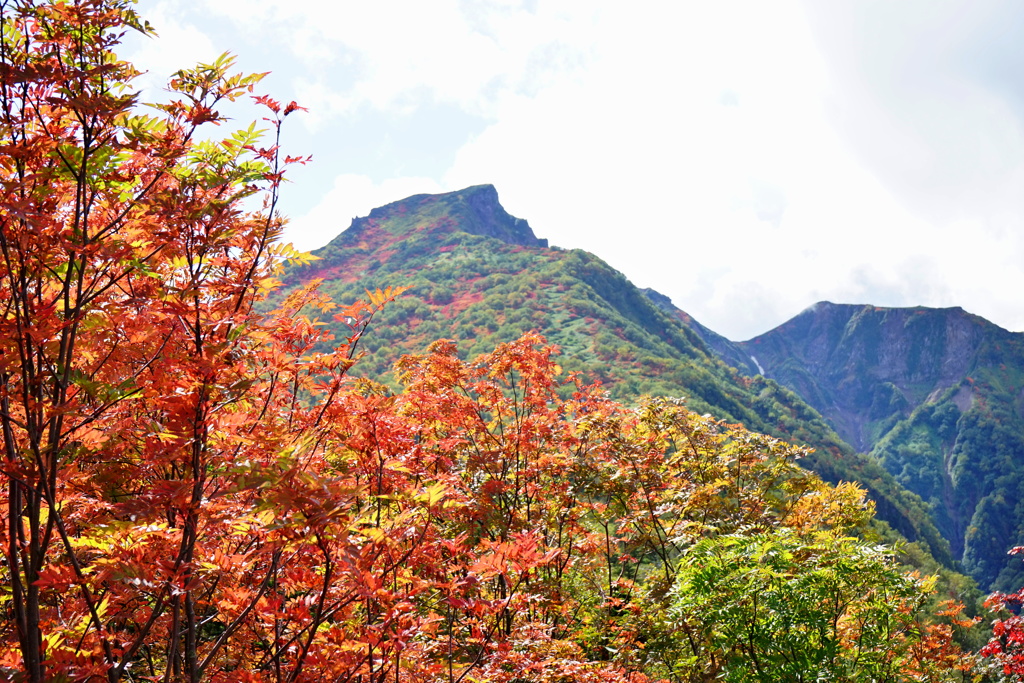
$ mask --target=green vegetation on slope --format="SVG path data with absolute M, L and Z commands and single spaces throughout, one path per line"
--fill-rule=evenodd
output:
M 563 368 L 601 382 L 613 398 L 633 403 L 642 395 L 685 397 L 690 409 L 817 449 L 804 463 L 829 481 L 854 480 L 867 487 L 881 517 L 911 541 L 922 541 L 943 564 L 953 562 L 948 545 L 932 523 L 921 500 L 901 488 L 877 462 L 856 454 L 798 395 L 768 379 L 744 377 L 721 361 L 689 326 L 662 310 L 622 275 L 588 252 L 542 247 L 527 228 L 514 236 L 521 244 L 510 244 L 487 234 L 507 235 L 510 227 L 526 225 L 480 200 L 485 194 L 496 204 L 494 189 L 484 186 L 445 195 L 422 195 L 375 210 L 316 253 L 320 260 L 288 271 L 284 282 L 291 287 L 314 278 L 323 278 L 321 289 L 336 301 L 350 301 L 377 287 L 406 286 L 409 290 L 385 310 L 359 347 L 365 354 L 355 371 L 393 385 L 392 367 L 402 354 L 420 352 L 436 338 L 457 339 L 461 353 L 469 358 L 530 331 L 538 331 L 561 349 Z M 480 216 L 498 216 L 496 229 Z

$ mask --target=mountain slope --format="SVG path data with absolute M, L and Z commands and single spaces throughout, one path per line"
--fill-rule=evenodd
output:
M 899 482 L 922 497 L 964 569 L 983 585 L 999 588 L 1019 587 L 1024 581 L 1021 559 L 1006 557 L 1008 548 L 1024 543 L 1024 334 L 1012 333 L 960 309 L 882 308 L 821 302 L 768 333 L 737 345 L 743 352 L 756 357 L 766 375 L 793 389 L 824 416 L 840 435 L 863 451 L 869 451 Z
M 735 368 L 745 375 L 751 377 L 763 374 L 762 370 L 757 364 L 756 358 L 752 357 L 736 343 L 729 340 L 723 336 L 704 326 L 691 316 L 674 305 L 670 298 L 650 288 L 641 290 L 659 309 L 691 330 L 724 362 L 731 367 Z
M 845 479 L 862 482 L 876 502 L 879 515 L 911 540 L 922 540 L 939 561 L 951 561 L 948 546 L 934 527 L 919 499 L 903 490 L 876 462 L 858 455 L 841 440 L 817 413 L 791 391 L 763 377 L 744 377 L 721 361 L 693 329 L 665 311 L 616 271 L 588 252 L 547 247 L 522 220 L 511 217 L 501 208 L 494 187 L 486 185 L 441 195 L 418 195 L 374 210 L 368 217 L 358 219 L 327 246 L 313 253 L 321 260 L 289 270 L 284 279 L 286 288 L 313 278 L 324 278 L 322 288 L 340 303 L 360 297 L 367 288 L 404 285 L 411 289 L 383 313 L 362 346 L 366 353 L 356 371 L 387 382 L 392 364 L 404 353 L 421 352 L 437 338 L 456 338 L 464 355 L 472 357 L 534 329 L 562 348 L 561 364 L 569 371 L 580 371 L 585 379 L 602 381 L 612 396 L 630 402 L 642 394 L 685 396 L 690 408 L 818 449 L 806 462 L 830 482 Z

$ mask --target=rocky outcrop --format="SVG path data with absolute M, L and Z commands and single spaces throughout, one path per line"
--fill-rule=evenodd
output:
M 444 218 L 443 226 L 473 234 L 494 238 L 509 244 L 533 247 L 548 247 L 548 240 L 537 238 L 526 220 L 512 216 L 501 206 L 496 189 L 493 185 L 483 184 L 452 192 L 432 195 L 428 194 L 415 195 L 372 210 L 367 219 L 356 219 L 354 226 L 360 221 L 383 223 L 396 222 L 401 224 L 401 216 L 420 216 L 428 220 L 435 216 Z
M 777 328 L 739 345 L 748 355 L 756 356 L 766 375 L 794 389 L 833 423 L 843 439 L 868 452 L 880 436 L 875 424 L 897 415 L 904 418 L 931 395 L 948 389 L 965 378 L 976 359 L 983 338 L 1011 334 L 960 308 L 881 308 L 868 305 L 848 305 L 819 302 Z

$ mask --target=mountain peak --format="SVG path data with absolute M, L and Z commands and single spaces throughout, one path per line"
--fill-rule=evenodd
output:
M 494 238 L 513 245 L 533 247 L 548 247 L 548 240 L 537 238 L 526 220 L 512 216 L 500 204 L 496 188 L 490 184 L 482 184 L 443 194 L 419 194 L 373 209 L 367 217 L 354 219 L 350 228 L 336 239 L 341 239 L 347 234 L 349 239 L 371 228 L 381 228 L 395 236 L 402 236 L 413 232 L 426 230 L 457 231 Z
M 830 420 L 842 438 L 865 451 L 872 449 L 885 433 L 880 425 L 892 416 L 907 417 L 913 410 L 960 383 L 981 366 L 1024 346 L 1024 335 L 1007 331 L 959 307 L 881 307 L 868 304 L 836 304 L 822 300 L 776 328 L 740 345 L 747 352 L 756 355 L 770 377 L 792 388 Z
M 912 314 L 945 315 L 956 315 L 975 317 L 980 322 L 989 323 L 981 318 L 967 312 L 960 306 L 946 307 L 911 306 L 879 306 L 871 304 L 845 304 L 822 300 L 808 306 L 795 317 L 830 312 L 842 313 L 851 315 L 858 312 L 867 312 L 898 315 Z

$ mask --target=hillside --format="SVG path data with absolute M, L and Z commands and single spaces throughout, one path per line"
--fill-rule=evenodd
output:
M 774 330 L 734 347 L 756 360 L 764 374 L 791 388 L 821 413 L 843 439 L 873 456 L 906 487 L 921 496 L 964 569 L 984 586 L 1003 589 L 1019 587 L 1024 581 L 1021 559 L 1006 556 L 1007 549 L 1024 541 L 1024 334 L 1012 333 L 961 309 L 882 308 L 820 302 Z
M 535 235 L 526 221 L 512 217 L 500 205 L 495 188 L 486 184 L 443 195 L 418 195 L 374 210 L 366 217 L 357 219 L 327 246 L 314 252 L 318 261 L 291 269 L 284 277 L 286 289 L 314 278 L 324 278 L 322 289 L 339 302 L 352 301 L 370 288 L 404 285 L 411 289 L 382 314 L 361 347 L 365 353 L 356 372 L 390 383 L 393 363 L 404 353 L 421 352 L 436 338 L 456 339 L 462 356 L 472 357 L 534 329 L 562 348 L 561 364 L 568 370 L 581 372 L 586 380 L 602 382 L 612 397 L 631 402 L 643 394 L 685 397 L 689 408 L 817 449 L 804 463 L 830 481 L 855 480 L 867 487 L 881 517 L 911 540 L 921 540 L 940 561 L 952 562 L 948 546 L 930 520 L 920 500 L 904 491 L 875 461 L 859 455 L 830 428 L 819 414 L 791 391 L 764 377 L 745 377 L 721 361 L 694 329 L 659 305 L 604 262 L 588 252 L 550 247 Z

